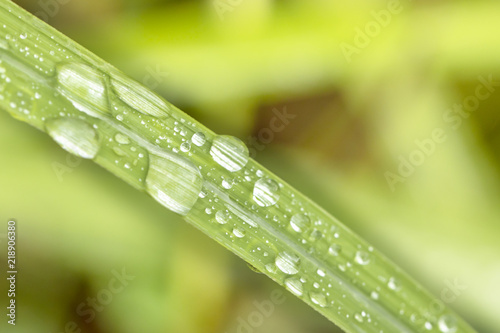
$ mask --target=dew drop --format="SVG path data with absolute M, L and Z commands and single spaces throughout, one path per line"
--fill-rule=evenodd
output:
M 130 140 L 126 135 L 119 133 L 118 132 L 115 136 L 115 140 L 120 144 L 121 144 L 125 145 L 130 144 Z
M 285 285 L 288 290 L 293 294 L 300 297 L 301 296 L 303 295 L 303 284 L 297 279 L 294 278 L 290 278 L 285 280 Z
M 231 136 L 217 136 L 214 140 L 211 148 L 210 153 L 213 159 L 220 165 L 226 169 L 231 172 L 235 172 L 240 170 L 248 163 L 249 157 L 249 152 L 247 147 L 242 141 L 235 137 Z
M 241 229 L 236 227 L 236 228 L 233 229 L 233 233 L 236 237 L 241 238 L 243 238 L 245 235 L 246 234 L 244 230 Z
M 180 150 L 183 152 L 189 152 L 191 148 L 191 144 L 188 142 L 183 142 L 180 146 Z
M 55 118 L 47 121 L 45 124 L 48 134 L 65 150 L 78 156 L 86 159 L 90 159 L 94 158 L 99 150 L 99 145 L 97 133 L 91 125 L 82 120 L 74 118 Z
M 308 229 L 310 227 L 311 223 L 310 219 L 307 215 L 300 213 L 292 216 L 290 223 L 291 226 L 294 231 L 301 233 Z
M 444 333 L 453 333 L 457 331 L 457 322 L 456 318 L 450 315 L 444 315 L 439 318 L 438 323 L 439 330 Z
M 224 211 L 217 211 L 215 215 L 215 217 L 216 221 L 220 224 L 225 224 L 228 222 L 229 218 L 229 213 Z
M 290 254 L 286 252 L 280 252 L 276 258 L 275 263 L 278 268 L 283 272 L 290 275 L 293 275 L 298 273 L 298 267 L 300 263 L 300 258 L 293 254 Z
M 379 295 L 376 291 L 372 291 L 370 295 L 372 299 L 377 300 L 379 299 Z
M 198 132 L 194 134 L 193 135 L 191 140 L 195 145 L 200 147 L 204 145 L 206 141 L 206 137 L 205 136 L 202 132 Z
M 202 188 L 203 180 L 200 171 L 193 163 L 181 156 L 166 153 L 162 156 L 150 155 L 150 165 L 146 181 L 147 191 L 159 202 L 173 211 L 182 215 L 186 215 L 194 205 L 198 198 Z
M 275 180 L 268 178 L 263 178 L 258 180 L 255 184 L 253 192 L 253 198 L 256 203 L 260 206 L 264 207 L 268 207 L 273 205 L 277 203 L 280 197 L 280 189 L 279 185 Z
M 57 78 L 59 83 L 58 90 L 61 94 L 71 101 L 77 109 L 86 113 L 94 116 L 108 113 L 108 102 L 103 73 L 89 66 L 79 63 L 65 63 L 57 65 Z
M 361 265 L 366 265 L 370 263 L 370 255 L 367 253 L 363 251 L 357 251 L 355 257 L 355 262 Z
M 164 118 L 168 117 L 168 113 L 170 110 L 170 106 L 161 98 L 156 94 L 137 82 L 123 76 L 114 75 L 111 81 L 112 87 L 117 96 L 125 103 L 140 113 L 159 118 Z
M 401 289 L 401 286 L 398 280 L 397 280 L 393 277 L 391 277 L 388 282 L 388 286 L 391 290 L 398 291 Z
M 318 275 L 322 277 L 325 277 L 326 275 L 326 274 L 323 270 L 319 269 L 318 268 L 317 273 Z
M 362 323 L 364 320 L 363 316 L 359 313 L 356 313 L 354 316 L 354 317 L 358 322 Z
M 310 298 L 313 303 L 321 307 L 326 307 L 327 303 L 326 297 L 321 293 L 312 292 L 311 294 L 310 292 Z
M 337 244 L 334 244 L 330 246 L 328 250 L 328 253 L 333 256 L 338 256 L 340 254 L 341 250 L 341 246 Z

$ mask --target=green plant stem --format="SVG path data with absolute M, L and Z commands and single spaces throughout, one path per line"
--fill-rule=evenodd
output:
M 0 0 L 0 107 L 16 118 L 46 132 L 65 149 L 81 157 L 91 159 L 139 190 L 145 191 L 166 207 L 184 216 L 186 220 L 294 294 L 347 332 L 475 332 L 472 328 L 444 304 L 426 291 L 390 261 L 321 208 L 253 160 L 248 157 L 248 149 L 236 138 L 217 135 L 147 89 L 130 79 L 110 65 L 9 1 Z

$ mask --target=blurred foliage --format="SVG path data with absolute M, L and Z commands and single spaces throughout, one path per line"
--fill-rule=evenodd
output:
M 297 117 L 258 153 L 257 159 L 302 191 L 380 249 L 438 296 L 455 280 L 468 287 L 458 294 L 451 305 L 481 332 L 498 332 L 500 300 L 499 183 L 500 153 L 500 89 L 480 105 L 456 130 L 443 120 L 443 113 L 475 92 L 479 77 L 500 79 L 500 4 L 495 1 L 401 1 L 402 10 L 348 63 L 339 45 L 354 42 L 357 29 L 374 20 L 371 12 L 387 9 L 388 1 L 360 0 L 349 2 L 319 0 L 297 1 L 221 1 L 99 0 L 39 1 L 17 0 L 19 4 L 36 14 L 53 4 L 49 23 L 163 96 L 217 132 L 232 134 L 248 141 L 270 125 L 273 109 L 286 110 Z M 255 310 L 254 302 L 268 299 L 276 286 L 176 216 L 91 163 L 83 162 L 58 178 L 53 163 L 68 165 L 68 155 L 46 136 L 0 112 L 1 162 L 0 191 L 1 219 L 16 218 L 19 226 L 19 332 L 64 332 L 66 323 L 73 320 L 83 332 L 236 332 L 238 317 L 245 318 Z M 254 332 L 334 332 L 333 325 L 287 293 L 287 300 Z M 397 172 L 399 155 L 406 157 L 418 148 L 414 140 L 428 139 L 435 128 L 444 128 L 448 139 L 393 192 L 384 178 L 385 171 Z M 79 304 L 106 287 L 114 271 L 124 268 L 136 278 L 88 324 L 75 312 Z M 221 17 L 215 4 L 237 3 Z

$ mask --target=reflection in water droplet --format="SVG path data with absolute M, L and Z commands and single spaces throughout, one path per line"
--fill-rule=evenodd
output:
M 391 277 L 388 282 L 388 286 L 391 290 L 398 291 L 402 288 L 401 287 L 398 280 L 397 280 L 393 277 Z
M 194 205 L 198 198 L 202 188 L 203 180 L 199 170 L 192 162 L 180 156 L 168 154 L 162 156 L 150 155 L 150 165 L 146 181 L 147 191 L 158 201 L 166 207 L 179 214 L 186 215 Z
M 195 145 L 200 147 L 204 145 L 206 141 L 206 138 L 204 134 L 200 132 L 198 132 L 193 135 L 191 140 Z
M 236 227 L 236 228 L 233 229 L 233 233 L 236 237 L 241 238 L 243 238 L 245 235 L 246 234 L 244 230 L 241 229 Z
M 188 142 L 183 142 L 180 147 L 180 150 L 183 152 L 189 152 L 191 148 L 191 144 Z
M 363 316 L 361 314 L 357 313 L 354 315 L 354 317 L 358 322 L 362 323 L 364 320 Z
M 379 295 L 376 291 L 372 291 L 370 295 L 372 299 L 377 300 L 379 299 Z
M 225 224 L 228 222 L 229 218 L 229 213 L 228 213 L 224 211 L 217 211 L 215 215 L 216 221 L 220 224 Z
M 62 63 L 57 66 L 57 77 L 59 84 L 58 89 L 60 93 L 71 101 L 77 109 L 91 115 L 97 115 L 109 113 L 108 106 L 108 100 L 104 80 L 104 74 L 98 70 L 84 64 L 78 63 Z
M 293 275 L 298 273 L 298 267 L 300 263 L 300 258 L 293 254 L 290 254 L 286 252 L 280 252 L 276 258 L 275 262 L 277 267 L 283 272 L 290 275 Z
M 292 216 L 290 223 L 290 224 L 294 231 L 299 232 L 299 233 L 303 232 L 309 228 L 311 224 L 311 222 L 308 216 L 304 214 L 300 213 Z
M 365 265 L 369 264 L 370 260 L 370 255 L 367 253 L 363 251 L 357 251 L 355 257 L 355 262 L 361 265 Z
M 130 144 L 130 140 L 127 136 L 120 133 L 117 133 L 115 136 L 115 140 L 119 143 L 125 145 Z
M 332 244 L 329 248 L 328 253 L 333 256 L 338 256 L 340 254 L 341 250 L 341 246 L 337 244 Z
M 453 333 L 457 331 L 457 322 L 456 318 L 451 315 L 444 315 L 439 318 L 438 323 L 439 330 L 444 333 Z
M 268 178 L 264 178 L 258 180 L 255 184 L 253 192 L 253 198 L 256 203 L 260 206 L 265 207 L 271 206 L 277 203 L 280 197 L 280 189 L 279 185 L 275 180 Z
M 126 77 L 117 75 L 114 75 L 111 81 L 113 89 L 117 96 L 125 103 L 140 113 L 153 116 L 159 118 L 164 118 L 168 117 L 168 113 L 170 110 L 170 106 L 161 98 L 156 94 L 137 82 Z
M 213 159 L 220 165 L 229 171 L 234 172 L 241 170 L 248 162 L 249 158 L 249 152 L 247 147 L 242 141 L 235 137 L 231 136 L 217 136 L 214 140 L 211 148 L 210 153 Z
M 301 282 L 297 279 L 293 278 L 290 278 L 285 280 L 285 285 L 288 290 L 295 295 L 300 297 L 301 296 L 303 295 L 303 286 Z
M 48 134 L 64 149 L 69 152 L 86 159 L 90 159 L 94 158 L 99 150 L 99 146 L 97 133 L 91 125 L 82 120 L 74 118 L 59 118 L 48 120 L 45 124 Z
M 321 293 L 312 292 L 311 294 L 310 292 L 310 298 L 313 303 L 316 304 L 321 307 L 326 307 L 327 303 L 326 297 Z

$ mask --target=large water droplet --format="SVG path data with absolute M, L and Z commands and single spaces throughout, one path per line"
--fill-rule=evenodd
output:
M 401 286 L 398 280 L 393 277 L 391 277 L 388 282 L 388 286 L 391 290 L 398 291 L 401 289 Z
M 341 246 L 337 244 L 333 244 L 329 247 L 328 252 L 329 254 L 333 256 L 338 256 L 340 254 L 341 250 Z
M 259 206 L 266 207 L 271 206 L 277 203 L 280 197 L 280 189 L 279 185 L 275 180 L 268 178 L 264 178 L 258 180 L 255 184 L 253 192 L 253 196 L 254 200 Z
M 283 272 L 290 275 L 293 275 L 298 273 L 298 267 L 300 262 L 300 258 L 293 254 L 290 254 L 286 252 L 280 252 L 276 258 L 275 262 L 277 267 Z
M 327 301 L 325 295 L 321 293 L 312 292 L 311 294 L 310 292 L 310 298 L 313 303 L 321 307 L 326 307 L 327 303 Z
M 57 118 L 46 121 L 45 126 L 48 133 L 61 147 L 67 151 L 83 158 L 90 159 L 94 158 L 99 150 L 98 136 L 94 128 L 89 124 L 83 120 L 72 118 Z
M 228 222 L 229 218 L 229 213 L 224 211 L 217 211 L 215 215 L 215 217 L 216 221 L 220 224 L 225 224 Z
M 206 141 L 206 138 L 204 134 L 200 132 L 194 133 L 191 140 L 195 145 L 200 147 L 204 145 Z
M 108 102 L 104 78 L 104 74 L 98 70 L 84 64 L 78 63 L 65 63 L 57 65 L 57 78 L 59 83 L 58 90 L 61 94 L 70 100 L 77 109 L 86 113 L 94 116 L 108 113 Z
M 231 136 L 217 136 L 214 140 L 211 148 L 210 153 L 213 159 L 220 165 L 231 172 L 235 172 L 240 170 L 248 163 L 249 157 L 249 152 L 247 147 L 242 141 L 235 137 Z
M 166 154 L 162 156 L 150 155 L 150 165 L 146 181 L 147 191 L 159 202 L 173 211 L 182 215 L 186 215 L 194 205 L 198 198 L 202 188 L 203 180 L 200 171 L 193 163 L 186 159 L 176 155 Z
M 369 264 L 370 260 L 370 255 L 367 253 L 363 251 L 357 251 L 355 257 L 355 262 L 361 265 L 365 265 Z
M 439 330 L 444 333 L 453 333 L 457 331 L 457 322 L 456 318 L 451 315 L 444 315 L 439 318 L 438 323 Z
M 115 140 L 120 144 L 126 145 L 130 144 L 130 139 L 126 135 L 119 133 L 118 132 L 115 136 Z
M 292 216 L 290 223 L 290 224 L 294 231 L 301 233 L 308 229 L 310 227 L 311 223 L 310 219 L 307 215 L 300 213 Z
M 233 229 L 233 233 L 236 237 L 241 238 L 245 237 L 246 233 L 244 230 L 237 227 L 236 227 Z
M 292 278 L 290 278 L 285 280 L 285 285 L 288 290 L 295 295 L 300 297 L 301 296 L 303 295 L 303 285 L 298 279 Z
M 159 118 L 164 118 L 168 117 L 168 113 L 170 110 L 170 106 L 161 98 L 156 94 L 137 82 L 122 76 L 114 76 L 111 81 L 112 86 L 117 96 L 124 102 L 136 110 L 141 113 Z

